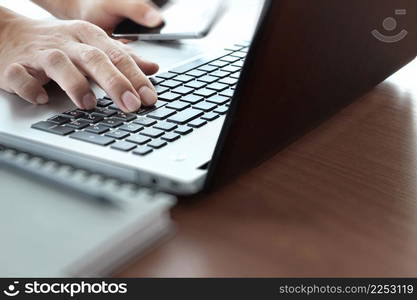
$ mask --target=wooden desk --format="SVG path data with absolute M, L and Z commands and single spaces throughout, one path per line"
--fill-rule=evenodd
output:
M 178 231 L 175 237 L 126 269 L 119 276 L 183 277 L 216 276 L 313 276 L 417 276 L 417 60 L 408 66 L 324 124 L 258 168 L 246 174 L 230 185 L 192 205 L 181 205 L 172 212 L 178 226 Z

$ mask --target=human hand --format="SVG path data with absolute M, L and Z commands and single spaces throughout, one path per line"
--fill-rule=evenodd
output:
M 70 0 L 32 0 L 40 5 L 59 18 L 66 19 L 77 19 L 90 22 L 102 28 L 107 31 L 112 31 L 124 18 L 128 18 L 142 25 L 150 27 L 156 27 L 162 23 L 162 18 L 157 7 L 150 0 Z
M 132 112 L 138 110 L 142 104 L 149 106 L 154 104 L 157 100 L 155 89 L 145 74 L 153 74 L 158 70 L 158 66 L 139 57 L 127 46 L 110 38 L 102 29 L 90 23 L 82 21 L 42 21 L 28 19 L 18 15 L 14 15 L 1 24 L 0 41 L 0 88 L 18 95 L 29 102 L 37 104 L 44 104 L 48 102 L 48 96 L 43 86 L 51 80 L 55 81 L 68 95 L 77 106 L 82 109 L 93 109 L 96 105 L 96 98 L 92 91 L 87 77 L 96 82 L 113 99 L 120 109 L 126 112 Z

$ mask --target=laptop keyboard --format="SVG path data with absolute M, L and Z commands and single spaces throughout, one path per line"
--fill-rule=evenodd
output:
M 41 130 L 53 134 L 59 135 L 125 152 L 131 152 L 136 155 L 144 156 L 179 140 L 184 136 L 191 134 L 200 128 L 226 114 L 243 66 L 248 51 L 249 43 L 236 44 L 213 56 L 206 56 L 166 72 L 150 78 L 158 93 L 158 101 L 153 107 L 143 107 L 136 113 L 123 113 L 109 97 L 98 99 L 97 108 L 91 111 L 77 109 L 68 111 L 32 125 L 33 129 Z

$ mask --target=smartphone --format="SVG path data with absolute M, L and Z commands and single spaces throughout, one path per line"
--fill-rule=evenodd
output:
M 205 1 L 187 0 L 157 0 L 156 4 L 160 7 L 164 20 L 163 24 L 155 28 L 151 28 L 138 24 L 131 20 L 127 19 L 122 22 L 114 29 L 113 36 L 119 38 L 137 38 L 141 40 L 167 40 L 190 39 L 196 39 L 205 37 L 210 31 L 217 20 L 224 7 L 224 0 L 209 0 Z

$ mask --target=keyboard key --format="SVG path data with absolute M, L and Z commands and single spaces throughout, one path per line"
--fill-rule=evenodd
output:
M 120 127 L 119 129 L 123 131 L 125 131 L 131 133 L 136 133 L 142 130 L 143 130 L 143 126 L 142 126 L 138 124 L 133 123 L 131 124 L 126 124 Z
M 168 121 L 174 123 L 182 125 L 187 123 L 203 115 L 203 112 L 195 109 L 189 108 L 185 110 L 181 112 L 180 112 L 173 116 L 168 119 Z
M 197 78 L 202 76 L 206 74 L 207 73 L 199 70 L 193 70 L 187 73 L 186 74 L 193 77 L 197 77 Z
M 100 122 L 100 124 L 111 128 L 115 128 L 120 126 L 123 125 L 123 122 L 120 120 L 112 118 L 108 119 L 106 119 Z
M 194 77 L 186 75 L 180 75 L 178 76 L 172 79 L 175 79 L 173 80 L 179 81 L 183 83 L 186 83 L 192 80 L 194 80 Z
M 143 115 L 152 111 L 158 108 L 165 106 L 167 103 L 162 101 L 158 101 L 152 106 L 141 106 L 141 107 L 137 113 L 139 115 Z
M 134 120 L 138 117 L 134 114 L 130 113 L 125 113 L 121 111 L 118 111 L 112 118 L 120 120 L 124 122 L 129 122 Z
M 154 119 L 160 120 L 164 120 L 169 117 L 177 113 L 175 112 L 177 111 L 170 109 L 168 109 L 164 107 L 161 108 L 156 110 L 148 114 L 147 117 Z
M 163 135 L 164 133 L 164 132 L 158 129 L 151 128 L 147 128 L 140 132 L 140 135 L 142 135 L 153 138 L 157 138 Z
M 228 107 L 226 106 L 221 106 L 223 107 L 219 107 L 215 110 L 214 111 L 214 112 L 222 115 L 227 113 L 228 109 Z
M 166 142 L 162 140 L 153 140 L 152 142 L 148 143 L 148 146 L 155 149 L 159 149 L 167 145 L 167 142 Z
M 223 78 L 229 75 L 231 73 L 220 70 L 216 70 L 218 71 L 215 71 L 211 73 L 210 72 L 210 76 L 218 77 L 219 78 Z
M 119 110 L 120 110 L 116 104 L 114 103 L 107 107 L 108 109 Z
M 214 90 L 218 92 L 219 92 L 229 87 L 227 86 L 229 85 L 227 85 L 220 83 L 213 83 L 209 85 L 205 88 Z
M 238 51 L 244 48 L 241 46 L 235 45 L 231 45 L 233 46 L 230 46 L 224 49 L 234 51 Z
M 161 94 L 165 93 L 165 92 L 169 91 L 169 88 L 163 86 L 157 85 L 159 86 L 155 86 L 155 89 L 158 95 Z
M 239 79 L 241 74 L 241 72 L 236 72 L 234 73 L 229 77 L 236 79 Z
M 174 101 L 166 106 L 167 108 L 172 109 L 179 111 L 183 110 L 191 106 L 190 105 L 190 104 L 185 102 L 179 101 Z
M 212 72 L 218 69 L 217 67 L 208 65 L 207 65 L 200 67 L 198 70 L 206 72 Z
M 182 84 L 181 82 L 173 80 L 167 80 L 169 81 L 165 81 L 159 84 L 162 85 L 160 86 L 171 88 L 171 89 L 181 86 Z
M 131 136 L 127 139 L 125 139 L 129 142 L 140 145 L 143 145 L 151 141 L 152 140 L 148 137 L 140 135 L 134 135 L 132 136 Z
M 174 93 L 176 93 L 184 96 L 185 95 L 192 93 L 195 90 L 192 88 L 182 86 L 177 88 L 171 91 Z
M 164 101 L 171 102 L 177 100 L 181 97 L 181 95 L 169 92 L 163 94 L 158 96 L 159 99 Z
M 194 94 L 205 97 L 210 97 L 216 94 L 217 93 L 213 90 L 211 90 L 204 88 L 199 90 L 198 90 L 194 92 Z
M 237 72 L 241 70 L 241 68 L 236 66 L 228 66 L 223 68 L 222 67 L 221 71 L 229 72 L 232 73 Z
M 63 113 L 63 115 L 65 115 L 71 118 L 76 119 L 80 118 L 86 115 L 86 113 L 76 110 L 71 110 L 73 111 L 68 111 Z
M 130 134 L 128 132 L 120 130 L 116 130 L 109 132 L 105 134 L 107 136 L 116 139 L 123 139 L 129 136 Z
M 211 111 L 216 108 L 217 108 L 217 105 L 212 103 L 206 102 L 202 102 L 193 106 L 194 109 L 203 110 L 201 111 L 207 112 Z
M 181 98 L 181 101 L 186 102 L 191 104 L 195 104 L 200 102 L 205 99 L 204 98 L 200 96 L 194 95 L 188 95 L 186 96 Z
M 87 114 L 80 119 L 83 120 L 87 121 L 91 123 L 97 123 L 103 120 L 104 118 L 100 116 L 89 114 Z
M 147 155 L 153 152 L 153 149 L 146 146 L 142 146 L 144 147 L 140 147 L 133 151 L 133 154 L 143 156 Z
M 229 97 L 229 98 L 233 97 L 234 93 L 234 90 L 230 89 L 220 92 L 220 95 L 225 97 Z
M 196 119 L 198 120 L 194 120 L 187 125 L 194 128 L 199 128 L 207 124 L 207 121 L 200 119 Z
M 154 128 L 159 129 L 165 131 L 171 131 L 177 128 L 178 126 L 172 123 L 164 122 L 159 122 L 158 124 L 154 126 Z
M 219 119 L 219 115 L 215 113 L 211 112 L 208 113 L 203 116 L 202 115 L 202 119 L 206 120 L 207 121 L 212 121 L 217 119 L 218 117 Z
M 51 133 L 58 135 L 64 136 L 74 132 L 74 129 L 67 127 L 61 126 L 54 123 L 48 122 L 39 122 L 31 126 L 31 128 Z
M 223 61 L 218 60 L 213 62 L 212 62 L 208 65 L 213 66 L 214 66 L 219 68 L 227 66 L 230 63 Z
M 106 146 L 114 142 L 114 139 L 108 137 L 102 136 L 93 133 L 83 132 L 85 131 L 80 131 L 70 135 L 71 138 L 78 140 L 83 141 L 94 144 L 104 146 Z
M 248 48 L 251 44 L 251 42 L 249 41 L 242 41 L 234 45 L 239 46 L 240 46 L 244 48 Z
M 54 123 L 58 125 L 61 125 L 71 122 L 71 118 L 70 117 L 62 116 L 55 116 L 53 117 L 49 119 L 48 118 L 48 122 L 50 122 Z
M 136 148 L 137 146 L 135 144 L 123 141 L 120 141 L 115 143 L 110 147 L 113 149 L 120 150 L 118 151 L 123 151 L 127 152 L 132 150 Z
M 241 58 L 239 57 L 233 56 L 234 53 L 233 53 L 230 55 L 226 56 L 220 59 L 222 60 L 220 61 L 224 61 L 229 63 L 233 63 L 239 60 Z M 237 52 L 235 53 L 240 53 L 238 52 Z M 246 54 L 245 55 L 246 57 Z
M 228 54 L 230 52 L 222 51 L 221 52 L 213 55 L 211 54 L 200 58 L 182 66 L 176 68 L 170 71 L 179 74 L 183 74 L 188 72 L 199 67 L 208 63 L 224 56 Z
M 230 78 L 225 78 L 220 80 L 219 83 L 227 85 L 233 85 L 237 84 L 238 80 L 238 79 L 231 78 L 229 77 Z
M 93 115 L 96 115 L 104 117 L 110 117 L 116 114 L 117 112 L 115 110 L 104 108 L 96 108 L 93 113 Z
M 173 142 L 179 139 L 180 139 L 181 136 L 179 134 L 173 133 L 166 133 L 161 139 L 166 141 L 169 142 Z
M 164 73 L 156 75 L 157 78 L 169 79 L 171 79 L 176 76 L 176 74 L 169 72 L 165 73 Z
M 68 127 L 79 130 L 83 129 L 89 126 L 91 123 L 87 121 L 83 120 L 76 120 L 70 123 L 65 124 L 66 127 Z
M 148 127 L 153 125 L 157 123 L 158 122 L 153 119 L 152 119 L 145 117 L 139 117 L 134 123 L 144 126 Z
M 192 81 L 184 85 L 187 87 L 189 87 L 195 89 L 199 89 L 205 87 L 207 84 L 205 82 L 197 81 Z
M 197 81 L 201 81 L 207 83 L 212 83 L 218 80 L 218 78 L 213 76 L 208 75 L 204 75 L 206 76 L 203 76 L 197 79 L 199 80 Z
M 239 52 L 234 52 L 230 54 L 231 56 L 239 58 L 246 58 L 247 54 L 248 53 L 237 51 Z
M 206 101 L 219 105 L 222 105 L 228 103 L 230 99 L 229 97 L 219 96 L 221 95 L 216 95 L 207 99 Z
M 97 107 L 106 107 L 114 103 L 113 102 L 113 101 L 106 99 L 98 99 L 97 102 Z
M 244 61 L 238 61 L 232 64 L 234 65 L 232 66 L 236 66 L 242 68 L 244 64 Z
M 159 84 L 160 83 L 164 81 L 164 80 L 165 79 L 156 77 L 153 77 L 149 78 L 149 79 L 154 86 Z
M 93 124 L 91 125 L 85 129 L 85 131 L 98 134 L 102 134 L 108 131 L 109 131 L 109 127 L 105 126 L 101 124 Z
M 185 126 L 181 126 L 177 128 L 174 132 L 175 132 L 182 135 L 186 135 L 194 131 L 193 130 L 193 129 L 189 127 Z

